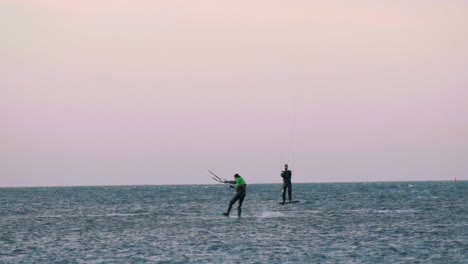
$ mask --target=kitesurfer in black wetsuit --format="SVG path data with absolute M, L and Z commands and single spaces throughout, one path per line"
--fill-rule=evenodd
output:
M 288 170 L 288 164 L 285 164 L 284 167 L 284 171 L 282 171 L 281 176 L 283 179 L 282 198 L 282 202 L 284 205 L 286 198 L 286 191 L 287 189 L 289 202 L 292 202 L 292 185 L 291 183 L 292 171 Z
M 224 214 L 222 215 L 229 216 L 231 209 L 233 205 L 236 201 L 239 201 L 238 206 L 238 217 L 241 217 L 241 213 L 242 209 L 241 209 L 243 201 L 246 195 L 246 191 L 247 185 L 245 181 L 240 175 L 236 174 L 234 176 L 235 181 L 224 181 L 224 183 L 235 184 L 230 186 L 231 188 L 235 188 L 236 192 L 236 194 L 231 200 L 229 204 L 228 209 L 226 213 L 222 213 Z

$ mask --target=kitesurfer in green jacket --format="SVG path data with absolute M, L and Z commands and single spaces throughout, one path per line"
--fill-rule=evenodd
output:
M 235 202 L 238 201 L 238 217 L 241 217 L 241 210 L 242 204 L 246 195 L 246 193 L 247 185 L 245 181 L 239 174 L 235 174 L 234 177 L 235 181 L 224 181 L 224 183 L 232 184 L 234 184 L 229 187 L 234 188 L 235 188 L 236 192 L 236 194 L 231 200 L 229 204 L 228 209 L 226 213 L 222 213 L 224 214 L 222 215 L 229 216 L 232 207 Z

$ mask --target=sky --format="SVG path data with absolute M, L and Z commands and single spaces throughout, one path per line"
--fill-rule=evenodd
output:
M 266 1 L 182 0 L 147 1 L 101 0 L 0 0 L 0 187 L 21 186 L 147 185 L 160 184 L 214 184 L 208 169 L 229 180 L 237 172 L 249 183 L 281 183 L 280 172 L 286 162 L 293 171 L 293 183 L 454 180 L 468 180 L 468 1 L 414 0 L 373 1 L 369 0 Z

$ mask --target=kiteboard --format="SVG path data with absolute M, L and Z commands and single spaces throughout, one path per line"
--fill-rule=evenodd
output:
M 277 203 L 283 205 L 286 204 L 298 203 L 301 201 L 297 200 L 293 200 L 295 201 L 287 201 L 283 203 L 284 202 L 282 202 Z

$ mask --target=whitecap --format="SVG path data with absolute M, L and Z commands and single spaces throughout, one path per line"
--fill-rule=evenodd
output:
M 273 218 L 282 217 L 286 217 L 287 215 L 280 212 L 264 211 L 266 212 L 262 212 L 262 214 L 258 217 L 263 218 Z

